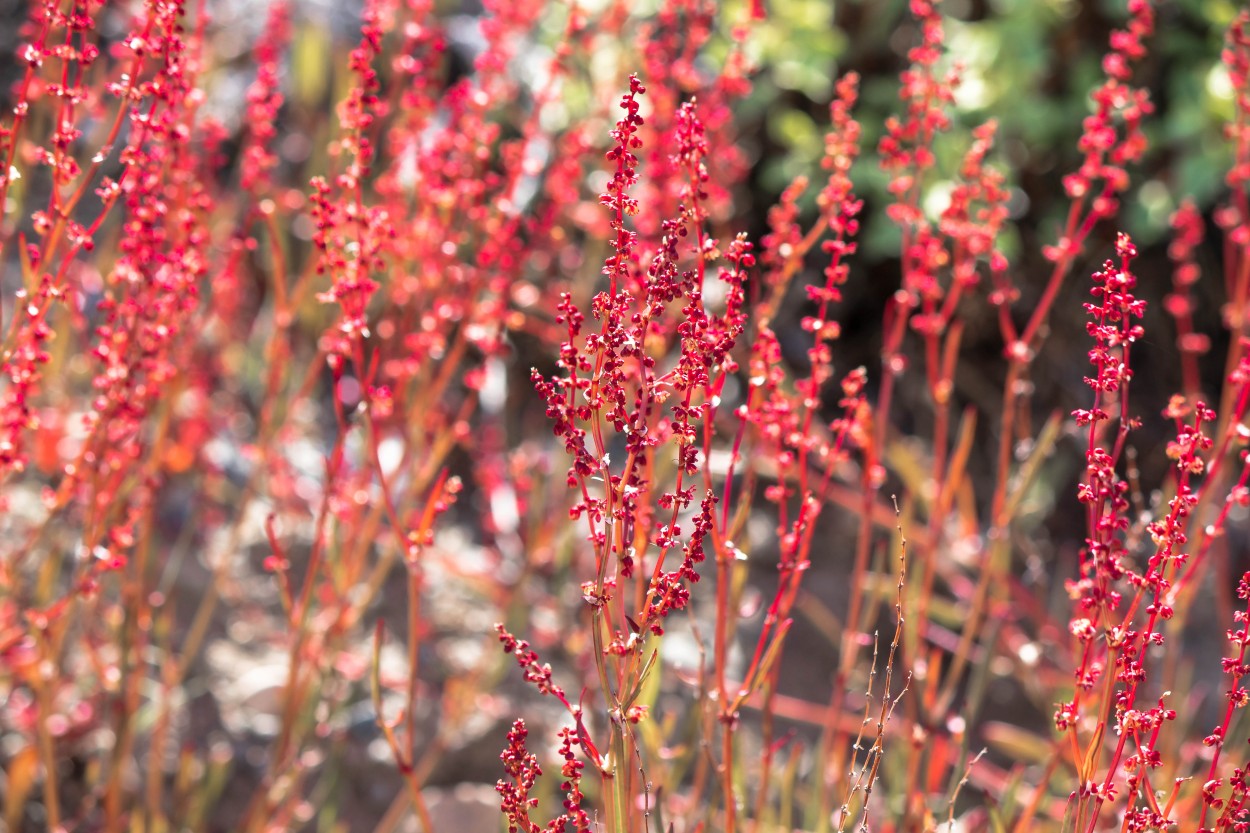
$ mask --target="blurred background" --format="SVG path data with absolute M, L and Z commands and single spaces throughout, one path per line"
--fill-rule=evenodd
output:
M 272 552 L 261 509 L 239 500 L 255 460 L 248 448 L 264 403 L 260 346 L 273 324 L 264 255 L 248 254 L 230 291 L 245 337 L 210 342 L 203 350 L 240 382 L 222 394 L 239 419 L 186 442 L 209 460 L 218 479 L 208 493 L 194 468 L 173 469 L 155 498 L 157 534 L 171 565 L 159 581 L 174 610 L 173 645 L 189 630 L 206 583 L 224 582 L 202 650 L 179 691 L 167 743 L 138 757 L 202 784 L 202 829 L 234 831 L 265 768 L 280 722 L 288 660 L 274 588 L 263 562 Z M 559 631 L 561 602 L 546 591 L 566 579 L 556 545 L 537 573 L 506 530 L 482 528 L 483 516 L 500 520 L 493 493 L 475 472 L 484 444 L 519 446 L 518 472 L 562 490 L 565 462 L 544 446 L 551 434 L 528 379 L 530 368 L 553 369 L 550 338 L 512 332 L 498 400 L 482 399 L 489 418 L 447 455 L 447 466 L 469 485 L 440 526 L 437 549 L 426 565 L 418 755 L 436 829 L 473 833 L 498 830 L 499 751 L 517 703 L 542 714 L 489 635 L 495 620 L 518 621 L 562 673 L 570 673 L 575 652 Z M 1134 410 L 1146 418 L 1139 434 L 1141 482 L 1148 496 L 1165 482 L 1168 426 L 1158 415 L 1181 383 L 1173 323 L 1160 308 L 1172 282 L 1169 220 L 1183 198 L 1194 201 L 1209 231 L 1195 258 L 1207 277 L 1194 288 L 1195 328 L 1213 341 L 1200 378 L 1212 397 L 1222 388 L 1224 250 L 1214 219 L 1232 157 L 1224 127 L 1233 115 L 1233 89 L 1219 59 L 1224 31 L 1240 5 L 1230 0 L 1171 0 L 1158 4 L 1156 33 L 1135 76 L 1157 108 L 1146 126 L 1151 148 L 1132 174 L 1119 222 L 1096 230 L 1055 306 L 1045 359 L 1032 365 L 1034 424 L 1088 405 L 1085 314 L 1089 274 L 1112 254 L 1115 231 L 1129 231 L 1142 249 L 1136 269 L 1150 306 L 1135 367 Z M 903 0 L 765 0 L 763 20 L 749 20 L 744 4 L 727 4 L 695 65 L 710 76 L 735 52 L 745 57 L 752 89 L 736 103 L 731 119 L 741 176 L 715 225 L 760 241 L 768 232 L 768 211 L 797 176 L 819 183 L 834 82 L 846 71 L 860 73 L 864 153 L 851 174 L 865 203 L 860 243 L 837 315 L 844 332 L 834 351 L 838 375 L 862 364 L 877 385 L 884 310 L 899 283 L 899 231 L 885 216 L 887 179 L 873 151 L 898 103 L 898 77 L 919 34 Z M 1008 176 L 1010 220 L 1002 245 L 1022 295 L 1017 314 L 1025 317 L 1044 288 L 1051 266 L 1039 254 L 1059 233 L 1069 204 L 1060 178 L 1081 163 L 1077 144 L 1111 31 L 1124 23 L 1122 3 L 1096 0 L 947 0 L 943 5 L 949 58 L 962 66 L 951 130 L 938 139 L 939 170 L 955 171 L 976 126 L 993 117 L 1000 129 L 991 163 Z M 370 632 L 340 654 L 323 736 L 305 752 L 312 778 L 300 830 L 417 829 L 369 694 Z M 325 169 L 338 103 L 349 88 L 348 55 L 359 41 L 359 8 L 353 3 L 303 1 L 290 4 L 290 33 L 276 66 L 284 101 L 277 114 L 270 198 L 299 206 L 310 176 Z M 203 115 L 224 130 L 212 167 L 222 194 L 237 186 L 266 3 L 218 0 L 187 4 L 187 30 L 204 32 Z M 1085 527 L 1074 496 L 1083 463 L 1078 440 L 1064 433 L 1016 521 L 1013 569 L 1040 606 L 1062 621 L 1069 606 L 1061 581 L 1074 574 Z M 835 504 L 826 513 L 780 674 L 781 695 L 823 703 L 837 659 L 836 620 L 846 606 L 855 512 Z M 981 413 L 969 468 L 983 516 L 994 474 L 997 417 L 1006 365 L 994 310 L 969 302 L 953 407 Z M 623 4 L 631 47 L 600 47 L 572 62 L 544 128 L 584 122 L 600 128 L 591 143 L 605 146 L 615 104 L 661 2 Z M 323 372 L 299 421 L 305 434 L 285 447 L 297 496 L 312 496 L 334 428 L 333 399 L 344 392 Z M 563 3 L 516 44 L 507 72 L 517 81 L 518 99 L 496 115 L 506 135 L 519 130 L 562 34 Z M 472 74 L 483 45 L 481 5 L 439 1 L 427 25 L 446 38 L 434 93 Z M 1051 704 L 1033 702 L 1010 664 L 982 679 L 977 719 L 1049 733 Z M 34 2 L 0 0 L 0 113 L 11 111 Z M 817 281 L 824 263 L 816 250 L 775 321 L 785 361 L 800 371 L 806 360 L 804 284 Z M 109 742 L 85 722 L 79 750 L 69 743 L 60 774 L 67 803 L 89 800 L 92 762 Z M 12 513 L 0 532 L 15 552 L 34 521 L 21 515 L 58 476 L 51 465 L 9 482 Z M 751 523 L 751 599 L 770 599 L 778 581 L 772 519 Z M 19 759 L 27 747 L 10 690 L 7 719 L 0 708 L 0 792 L 13 796 Z M 371 608 L 392 635 L 405 633 L 408 596 L 397 568 Z M 928 411 L 919 386 L 902 387 L 894 413 L 900 435 L 928 436 Z M 253 509 L 233 542 L 239 558 L 222 567 L 204 554 L 222 546 L 221 530 L 200 520 L 227 514 L 239 505 Z M 284 238 L 292 274 L 313 259 L 313 223 L 301 207 Z M 103 47 L 120 42 L 131 24 L 127 7 L 99 7 L 95 30 Z M 326 315 L 303 314 L 291 347 L 296 358 L 314 355 Z M 0 822 L 16 833 L 46 829 L 36 795 Z M 377 663 L 391 682 L 404 678 L 404 646 L 386 641 Z M 938 177 L 926 186 L 925 209 L 936 218 L 955 183 Z M 695 663 L 695 642 L 676 627 L 665 661 Z M 22 284 L 16 247 L 8 246 L 2 288 L 7 298 Z M 606 175 L 589 169 L 577 186 L 591 213 Z M 3 220 L 6 240 L 31 229 L 30 218 L 11 203 Z M 69 363 L 54 374 L 67 391 L 88 376 Z M 1218 670 L 1218 646 L 1198 647 L 1194 665 Z M 49 182 L 32 173 L 23 198 L 37 205 Z M 312 545 L 304 528 L 288 553 L 298 566 Z M 816 217 L 814 187 L 800 202 L 805 226 Z M 813 735 L 797 710 L 781 728 Z M 743 639 L 748 651 L 760 617 L 756 604 Z M 545 166 L 560 154 L 550 143 L 538 151 Z M 579 272 L 598 273 L 590 246 Z M 615 4 L 589 2 L 580 5 L 594 15 Z M 1017 748 L 990 748 L 1005 762 Z M 974 783 L 963 800 L 983 801 Z M 496 582 L 513 590 L 502 604 Z M 894 470 L 890 488 L 907 485 Z M 543 269 L 528 278 L 541 289 Z

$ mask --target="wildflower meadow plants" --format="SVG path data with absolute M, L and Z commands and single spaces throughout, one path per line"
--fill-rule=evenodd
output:
M 857 17 L 890 16 L 885 64 L 848 45 L 843 70 L 816 78 L 784 51 L 812 23 L 808 1 L 636 4 L 486 0 L 476 11 L 423 0 L 363 0 L 348 34 L 306 5 L 34 0 L 21 6 L 0 123 L 0 829 L 14 831 L 822 831 L 1250 831 L 1250 558 L 1250 15 L 1215 4 L 1127 0 L 1080 79 L 1080 127 L 1065 147 L 1034 148 L 1009 106 L 984 112 L 986 27 L 1053 7 L 1052 25 L 1077 17 L 1073 3 L 943 5 L 923 0 Z M 1189 178 L 1163 163 L 1162 39 L 1200 5 L 1221 45 L 1201 68 L 1223 136 Z M 771 129 L 795 135 L 820 120 L 807 171 L 773 166 Z M 824 90 L 818 109 L 770 100 L 776 77 Z M 488 823 L 457 788 L 485 784 Z

